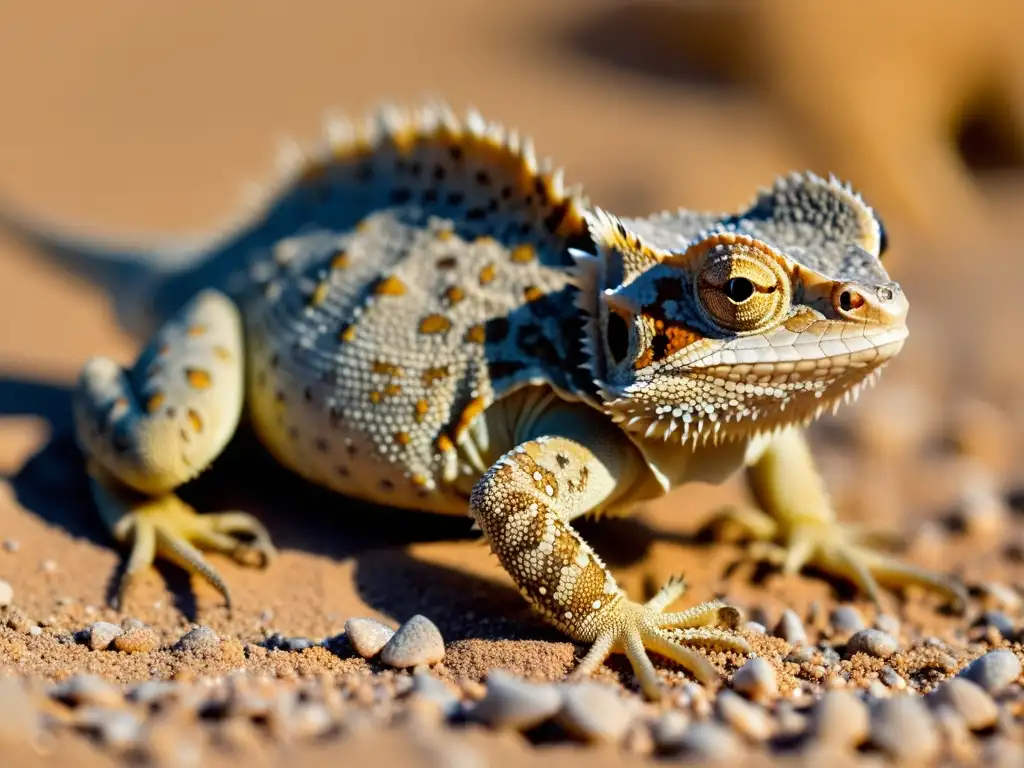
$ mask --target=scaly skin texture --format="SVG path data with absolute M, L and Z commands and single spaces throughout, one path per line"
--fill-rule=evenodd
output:
M 214 462 L 247 410 L 256 433 L 282 465 L 337 492 L 407 508 L 473 516 L 506 570 L 538 613 L 579 642 L 593 644 L 576 674 L 590 673 L 611 652 L 626 652 L 647 695 L 658 697 L 660 688 L 645 648 L 677 661 L 709 684 L 717 674 L 695 645 L 745 651 L 734 609 L 716 601 L 678 613 L 663 612 L 684 590 L 676 579 L 644 606 L 630 600 L 571 523 L 583 513 L 623 509 L 690 481 L 719 481 L 746 466 L 761 511 L 738 510 L 732 515 L 783 557 L 787 570 L 812 564 L 850 580 L 876 599 L 877 582 L 922 584 L 958 601 L 964 593 L 958 584 L 875 553 L 837 523 L 800 428 L 824 410 L 854 396 L 899 351 L 906 337 L 907 299 L 881 265 L 885 231 L 871 209 L 847 186 L 809 174 L 783 177 L 739 213 L 672 212 L 622 221 L 562 186 L 561 173 L 537 161 L 529 141 L 472 113 L 463 121 L 439 105 L 409 115 L 388 109 L 364 130 L 334 122 L 322 148 L 294 152 L 284 176 L 251 212 L 215 236 L 176 252 L 180 268 L 152 278 L 153 293 L 121 316 L 153 339 L 129 371 L 101 358 L 87 364 L 75 400 L 76 421 L 101 513 L 116 537 L 132 546 L 125 583 L 158 556 L 170 558 L 229 592 L 200 549 L 268 561 L 274 550 L 262 525 L 241 511 L 199 516 L 175 497 L 175 489 Z M 96 247 L 32 230 L 28 235 L 62 253 L 96 257 Z

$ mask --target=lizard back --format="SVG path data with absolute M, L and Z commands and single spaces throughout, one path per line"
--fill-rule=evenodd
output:
M 339 491 L 392 504 L 446 512 L 464 512 L 467 489 L 495 456 L 508 448 L 484 414 L 498 400 L 514 395 L 521 410 L 550 393 L 572 400 L 592 396 L 594 387 L 583 367 L 583 318 L 576 305 L 569 244 L 581 245 L 588 237 L 579 193 L 563 190 L 560 172 L 537 163 L 530 143 L 472 113 L 464 124 L 441 108 L 424 111 L 411 120 L 392 114 L 362 135 L 348 136 L 298 165 L 287 194 L 304 200 L 309 213 L 295 218 L 294 235 L 261 241 L 250 233 L 246 276 L 232 275 L 223 284 L 241 305 L 246 324 L 248 397 L 255 430 L 279 461 L 305 477 Z

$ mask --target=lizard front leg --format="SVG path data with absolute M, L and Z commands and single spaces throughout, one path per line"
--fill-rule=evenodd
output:
M 836 519 L 823 481 L 817 470 L 804 433 L 798 427 L 780 431 L 747 469 L 747 477 L 754 496 L 763 511 L 751 509 L 738 510 L 727 514 L 756 539 L 767 545 L 768 553 L 781 562 L 785 573 L 795 573 L 807 564 L 850 581 L 877 604 L 879 599 L 879 583 L 899 587 L 915 585 L 938 592 L 957 605 L 964 605 L 967 597 L 964 588 L 951 577 L 921 569 L 875 551 L 869 545 L 869 541 L 879 538 L 840 524 Z
M 662 613 L 683 591 L 682 580 L 673 580 L 645 605 L 628 600 L 603 562 L 570 524 L 574 518 L 603 504 L 629 483 L 633 454 L 616 436 L 596 434 L 585 440 L 548 435 L 525 441 L 496 462 L 475 487 L 471 496 L 471 512 L 502 564 L 533 608 L 544 618 L 577 641 L 593 645 L 573 675 L 580 676 L 593 672 L 611 652 L 625 652 L 647 697 L 660 698 L 660 687 L 646 648 L 682 664 L 705 684 L 715 684 L 719 676 L 708 660 L 688 646 L 702 646 L 748 652 L 749 648 L 740 636 L 712 626 L 720 623 L 737 624 L 738 611 L 717 600 L 677 613 Z M 578 418 L 575 429 L 586 429 Z
M 177 487 L 198 475 L 219 455 L 237 428 L 244 399 L 244 353 L 241 321 L 235 305 L 220 292 L 202 291 L 160 330 L 129 371 L 104 358 L 91 358 L 82 372 L 73 403 L 77 438 L 85 453 L 96 507 L 117 540 L 132 546 L 118 594 L 119 603 L 132 578 L 160 555 L 211 582 L 231 605 L 228 590 L 214 568 L 202 556 L 200 548 L 228 553 L 243 562 L 256 556 L 264 562 L 275 553 L 265 528 L 248 514 L 236 512 L 200 516 L 173 493 Z M 234 536 L 243 533 L 254 540 L 247 544 Z

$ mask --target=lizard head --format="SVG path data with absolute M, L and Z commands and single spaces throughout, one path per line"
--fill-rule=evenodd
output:
M 741 438 L 787 425 L 807 423 L 823 411 L 855 396 L 901 348 L 907 336 L 907 300 L 897 283 L 890 280 L 880 261 L 886 238 L 880 219 L 848 186 L 808 174 L 784 177 L 759 195 L 746 211 L 731 216 L 682 212 L 623 222 L 597 209 L 588 221 L 596 253 L 573 252 L 579 266 L 580 305 L 589 312 L 586 340 L 590 368 L 609 414 L 627 430 L 666 440 L 693 441 Z

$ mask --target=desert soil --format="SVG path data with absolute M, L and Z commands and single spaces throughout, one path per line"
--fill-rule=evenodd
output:
M 745 632 L 766 670 L 730 654 L 711 654 L 727 685 L 705 692 L 679 669 L 658 663 L 669 694 L 660 705 L 643 703 L 626 660 L 616 656 L 582 689 L 561 683 L 585 651 L 535 619 L 466 521 L 395 512 L 317 492 L 279 470 L 244 436 L 186 494 L 201 510 L 246 509 L 267 523 L 281 555 L 263 571 L 212 557 L 234 594 L 231 613 L 214 589 L 165 564 L 144 574 L 118 611 L 110 606 L 122 556 L 91 508 L 83 467 L 70 433 L 70 389 L 84 360 L 99 353 L 128 363 L 140 344 L 118 328 L 112 304 L 100 289 L 63 273 L 26 244 L 0 238 L 0 752 L 11 766 L 49 759 L 90 766 L 142 760 L 165 765 L 363 761 L 415 765 L 641 764 L 661 755 L 758 763 L 799 760 L 1024 763 L 1024 533 L 1019 465 L 1024 421 L 1019 343 L 1024 267 L 1015 246 L 1024 191 L 1024 59 L 1003 35 L 1019 27 L 1021 11 L 1012 1 L 901 16 L 879 3 L 762 2 L 745 4 L 570 2 L 473 2 L 281 3 L 22 2 L 0 8 L 0 198 L 35 214 L 115 233 L 202 231 L 233 209 L 244 183 L 266 178 L 279 136 L 315 137 L 326 108 L 359 115 L 384 99 L 415 103 L 432 93 L 528 131 L 604 207 L 630 215 L 682 205 L 710 209 L 735 208 L 779 172 L 808 167 L 850 178 L 883 213 L 893 246 L 888 264 L 913 303 L 911 341 L 873 390 L 811 431 L 841 519 L 897 534 L 908 562 L 957 574 L 971 591 L 961 615 L 920 591 L 884 596 L 882 610 L 820 573 L 788 576 L 755 564 L 744 544 L 700 535 L 713 509 L 746 499 L 741 481 L 681 489 L 628 519 L 587 522 L 581 528 L 632 596 L 647 597 L 670 575 L 686 572 L 689 602 L 722 596 L 746 611 Z M 345 621 L 365 616 L 395 627 L 425 615 L 444 638 L 443 661 L 402 670 L 355 652 Z M 541 686 L 521 692 L 497 667 Z M 103 650 L 103 631 L 121 636 Z

